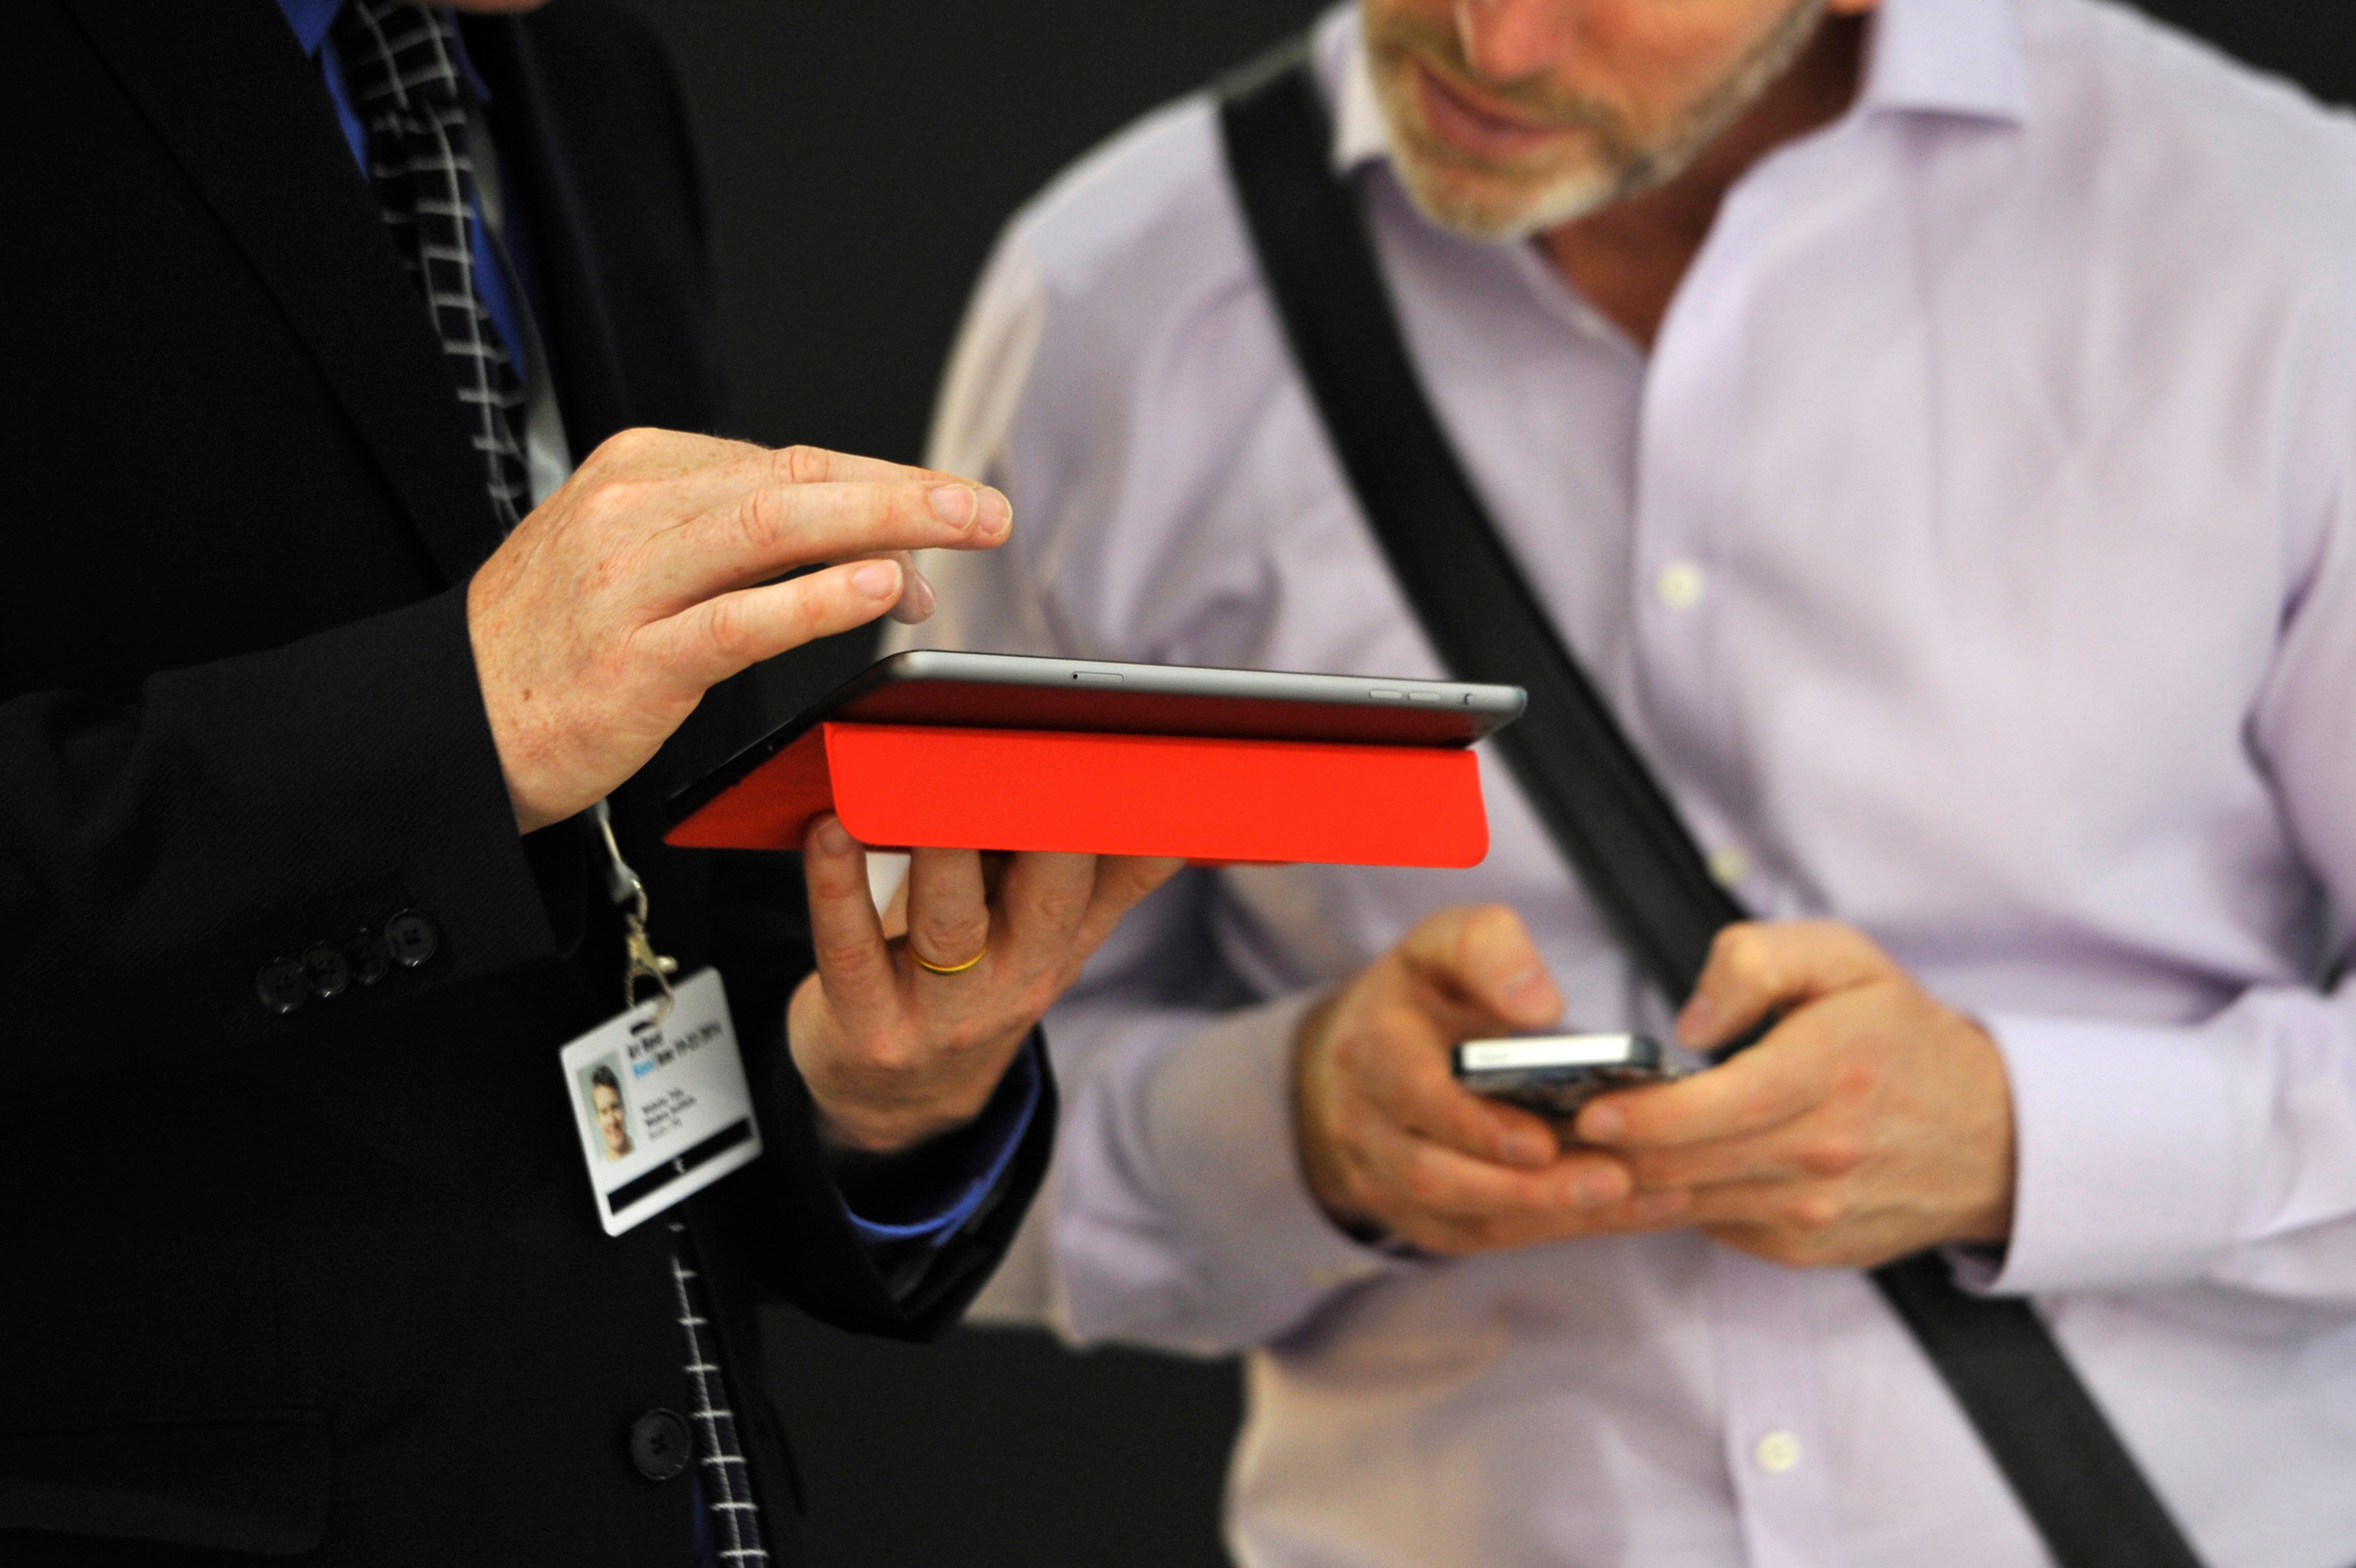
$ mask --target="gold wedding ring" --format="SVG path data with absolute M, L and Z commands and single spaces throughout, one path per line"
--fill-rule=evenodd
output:
M 969 971 L 980 962 L 990 950 L 987 939 L 980 950 L 964 961 L 952 965 L 937 964 L 926 959 L 916 947 L 912 938 L 907 941 L 907 951 L 916 963 L 927 972 L 938 975 L 955 975 Z

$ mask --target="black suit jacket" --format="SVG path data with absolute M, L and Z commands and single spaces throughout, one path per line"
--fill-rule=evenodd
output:
M 916 1337 L 943 1328 L 979 1286 L 1039 1176 L 1053 1117 L 1035 1121 L 1003 1200 L 895 1295 L 845 1225 L 780 1035 L 783 998 L 808 966 L 790 862 L 667 853 L 653 841 L 659 794 L 734 738 L 725 690 L 615 804 L 628 854 L 652 885 L 655 935 L 668 951 L 726 973 L 771 1153 L 674 1214 L 611 1240 L 595 1224 L 556 1048 L 618 1007 L 621 934 L 574 825 L 518 840 L 478 698 L 464 618 L 465 580 L 497 542 L 480 475 L 432 327 L 339 134 L 321 82 L 271 0 L 32 0 L 13 11 L 0 91 L 21 122 L 1 183 L 21 266 L 12 317 L 0 668 L 0 949 L 13 1013 L 0 1036 L 0 1563 L 192 1563 L 267 1553 L 332 1564 L 684 1564 L 692 1537 L 689 1485 L 641 1477 L 626 1439 L 643 1412 L 689 1405 L 668 1257 L 684 1245 L 720 1296 L 720 1337 L 780 1559 L 791 1562 L 794 1497 L 782 1438 L 761 1391 L 754 1289 L 768 1286 L 844 1326 Z M 654 37 L 609 0 L 560 0 L 540 14 L 466 23 L 512 191 L 535 245 L 554 376 L 575 453 L 633 424 L 709 430 L 720 420 L 701 215 L 684 113 Z M 256 995 L 262 964 L 373 929 L 403 909 L 425 914 L 440 938 L 429 962 L 280 1016 Z

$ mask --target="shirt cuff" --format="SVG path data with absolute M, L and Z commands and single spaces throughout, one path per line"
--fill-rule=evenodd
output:
M 2233 1242 L 2236 1143 L 2233 1089 L 2211 1036 L 2199 1029 L 1997 1015 L 1983 1019 L 2003 1055 L 2012 1092 L 2016 1143 L 2015 1212 L 2011 1236 L 2001 1255 L 1959 1259 L 1965 1286 L 1999 1294 L 2137 1286 L 2191 1278 Z
M 1221 1272 L 1256 1281 L 1275 1298 L 1290 1298 L 1301 1307 L 1344 1287 L 1407 1265 L 1395 1251 L 1352 1239 L 1329 1217 L 1311 1191 L 1301 1166 L 1295 1119 L 1294 1041 L 1302 1019 L 1323 996 L 1312 993 L 1244 1009 L 1159 1058 L 1144 1095 L 1142 1125 L 1153 1166 L 1161 1173 L 1179 1220 L 1201 1246 L 1220 1257 Z
M 959 1146 L 940 1169 L 926 1171 L 914 1185 L 894 1183 L 900 1194 L 889 1208 L 916 1219 L 878 1219 L 862 1215 L 846 1197 L 843 1207 L 854 1233 L 869 1248 L 902 1248 L 914 1241 L 939 1247 L 957 1235 L 1002 1182 L 1043 1100 L 1042 1035 L 1035 1028 L 980 1117 L 969 1127 L 950 1135 Z M 932 1162 L 939 1153 L 920 1150 L 900 1158 Z

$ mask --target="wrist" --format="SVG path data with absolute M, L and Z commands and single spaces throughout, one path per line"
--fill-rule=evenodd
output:
M 1293 1037 L 1291 1075 L 1293 1131 L 1304 1183 L 1325 1217 L 1346 1235 L 1380 1231 L 1379 1222 L 1355 1205 L 1337 1142 L 1326 1133 L 1324 1112 L 1330 1101 L 1331 1070 L 1326 1046 L 1340 997 L 1338 991 L 1319 1003 L 1304 1016 Z
M 2016 1187 L 2017 1140 L 2012 1089 L 2001 1049 L 1992 1033 L 1976 1017 L 1958 1013 L 1952 1015 L 1969 1043 L 1976 1083 L 1976 1092 L 1959 1098 L 1965 1102 L 1986 1108 L 1962 1144 L 1977 1151 L 1977 1201 L 1965 1207 L 1952 1234 L 1943 1240 L 1943 1244 L 2001 1247 L 2013 1231 Z
M 904 1069 L 853 1059 L 827 1010 L 821 976 L 814 971 L 797 990 L 787 1007 L 787 1048 L 807 1089 L 821 1148 L 830 1159 L 892 1157 L 961 1130 L 982 1114 L 1031 1033 L 1030 1027 L 964 1052 L 965 1061 L 946 1067 L 936 1058 L 925 1066 Z M 922 1060 L 931 1055 L 922 1049 L 896 1054 Z

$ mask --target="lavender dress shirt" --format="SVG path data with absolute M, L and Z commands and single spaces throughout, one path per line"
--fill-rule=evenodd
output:
M 1384 266 L 1434 401 L 1520 561 L 1748 906 L 1856 922 L 2000 1042 L 2019 1114 L 2018 1229 L 1999 1262 L 1961 1262 L 1974 1288 L 2032 1295 L 2201 1549 L 2220 1568 L 2344 1568 L 2356 1559 L 2356 983 L 2343 981 L 2356 909 L 2356 137 L 2346 122 L 2124 9 L 2076 0 L 1886 0 L 1853 112 L 1761 162 L 1732 191 L 1649 354 L 1585 306 L 1529 247 L 1475 244 L 1424 222 L 1397 187 L 1347 11 L 1318 33 L 1341 166 L 1363 184 Z M 1230 1541 L 1252 1568 L 1637 1563 L 1649 1568 L 2001 1568 L 2046 1561 L 2031 1529 L 1919 1351 L 1858 1273 L 1785 1271 L 1676 1231 L 1428 1262 L 1364 1250 L 1327 1223 L 1301 1184 L 1290 1132 L 1288 1039 L 1305 1004 L 1444 903 L 1500 900 L 1523 912 L 1584 1026 L 1665 1026 L 1505 772 L 1484 756 L 1492 853 L 1469 873 L 1308 866 L 1188 873 L 1125 926 L 1048 1025 L 1073 1101 L 1050 1187 L 992 1301 L 1086 1340 L 1250 1352 L 1249 1409 L 1228 1488 Z M 905 641 L 1075 656 L 1440 675 L 1349 495 L 1283 348 L 1223 176 L 1211 107 L 1198 96 L 1159 113 L 1078 166 L 1013 220 L 981 285 L 944 389 L 932 461 L 1006 487 L 1019 521 L 1008 548 L 932 562 L 945 611 Z

